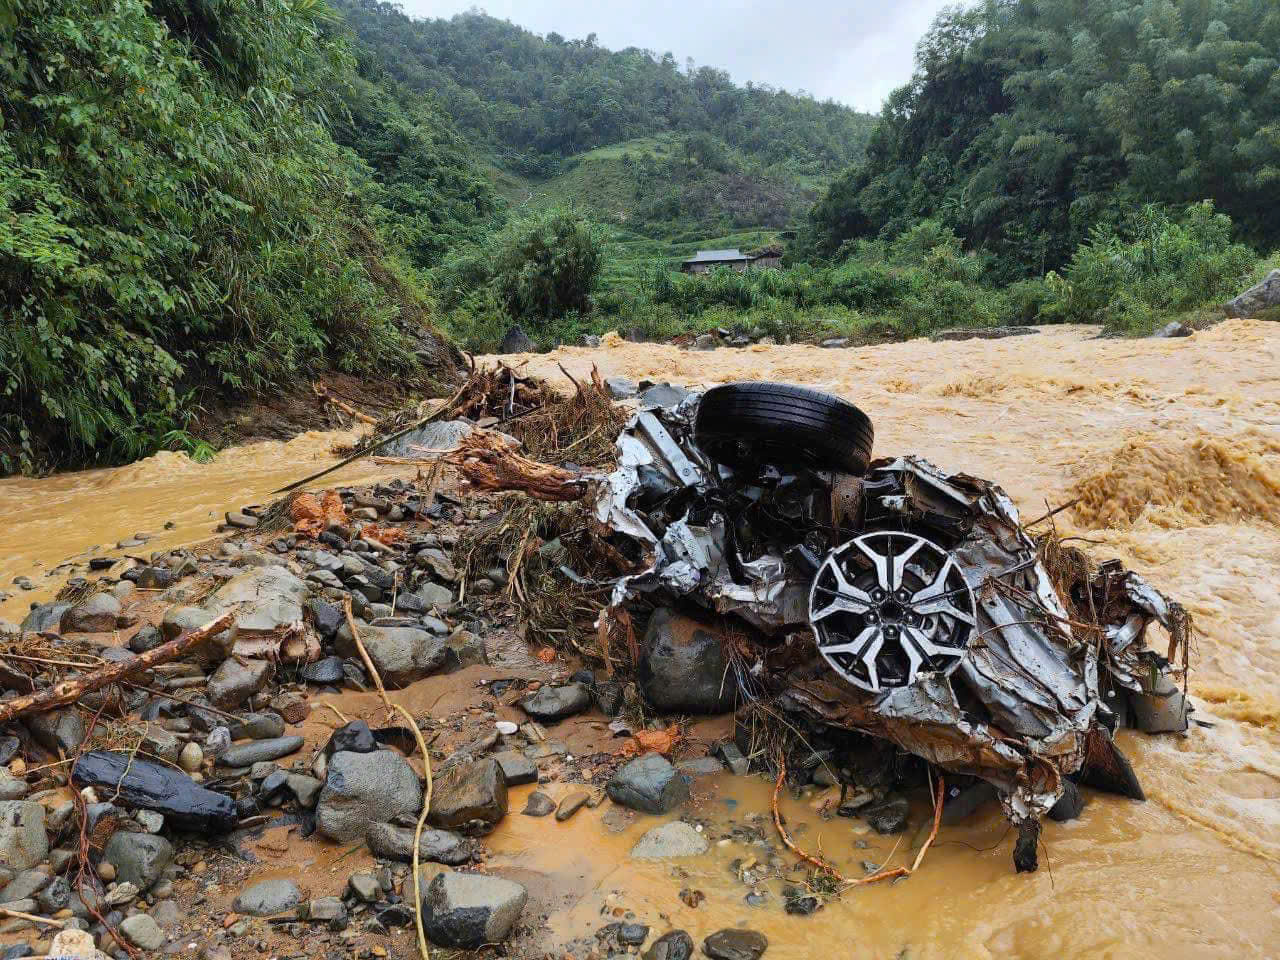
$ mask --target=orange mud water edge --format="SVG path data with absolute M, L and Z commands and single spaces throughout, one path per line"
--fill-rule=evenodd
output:
M 689 813 L 707 824 L 710 853 L 678 861 L 631 861 L 627 851 L 656 818 L 605 819 L 609 803 L 562 823 L 519 816 L 528 787 L 513 789 L 510 814 L 489 840 L 489 870 L 526 882 L 532 897 L 525 921 L 544 924 L 545 949 L 592 932 L 626 908 L 660 932 L 670 926 L 686 928 L 696 940 L 721 927 L 745 925 L 768 934 L 768 960 L 820 957 L 925 958 L 1277 957 L 1280 948 L 1280 323 L 1229 321 L 1187 339 L 1097 341 L 1094 329 L 1050 327 L 1032 336 L 935 344 L 923 341 L 849 350 L 778 346 L 696 352 L 607 338 L 599 349 L 562 348 L 549 355 L 505 358 L 560 383 L 559 362 L 577 377 L 596 363 L 603 374 L 707 385 L 739 379 L 792 380 L 857 401 L 875 422 L 877 456 L 918 453 L 944 468 L 993 479 L 1011 493 L 1026 520 L 1077 497 L 1079 505 L 1055 517 L 1060 533 L 1081 536 L 1095 559 L 1118 557 L 1191 609 L 1200 628 L 1190 688 L 1198 721 L 1186 737 L 1121 734 L 1149 800 L 1142 804 L 1090 792 L 1082 818 L 1066 824 L 1046 823 L 1039 872 L 1015 876 L 1010 857 L 1013 836 L 994 807 L 960 827 L 944 827 L 918 873 L 900 882 L 852 891 L 808 918 L 784 914 L 779 880 L 757 883 L 766 903 L 751 907 L 731 864 L 769 854 L 746 839 L 718 840 L 730 825 L 759 824 L 776 850 L 767 819 L 771 783 L 719 775 L 697 781 Z M 114 543 L 139 531 L 153 534 L 144 551 L 205 540 L 225 510 L 270 499 L 270 491 L 334 460 L 329 447 L 346 435 L 312 433 L 286 443 L 262 443 L 226 451 L 205 466 L 168 453 L 122 468 L 0 482 L 0 590 L 12 592 L 0 618 L 19 620 L 30 601 L 48 598 L 64 578 L 45 574 L 64 562 L 114 552 Z M 902 842 L 868 833 L 860 820 L 820 819 L 818 794 L 782 800 L 798 843 L 831 858 L 846 875 L 861 875 L 863 861 L 909 863 L 927 833 L 928 810 L 919 804 Z M 414 468 L 354 464 L 327 480 L 343 484 L 414 475 Z M 702 890 L 706 901 L 691 909 L 677 895 L 683 888 Z M 40 588 L 27 593 L 9 585 L 20 574 Z M 557 799 L 572 786 L 548 787 Z

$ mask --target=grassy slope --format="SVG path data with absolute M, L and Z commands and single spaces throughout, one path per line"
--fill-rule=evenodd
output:
M 700 249 L 738 248 L 751 249 L 777 240 L 780 230 L 777 226 L 750 225 L 725 232 L 724 224 L 710 224 L 694 219 L 674 220 L 663 223 L 636 223 L 638 182 L 633 170 L 624 160 L 625 154 L 635 158 L 648 154 L 660 161 L 668 161 L 674 155 L 676 136 L 661 134 L 602 147 L 576 156 L 565 164 L 565 171 L 546 180 L 532 181 L 491 163 L 485 170 L 496 190 L 515 208 L 569 205 L 584 211 L 608 230 L 611 241 L 603 282 L 604 289 L 625 287 L 634 290 L 643 274 L 657 261 L 672 264 Z M 764 184 L 795 182 L 796 178 L 766 177 L 753 178 Z M 816 185 L 807 183 L 802 186 L 809 191 Z

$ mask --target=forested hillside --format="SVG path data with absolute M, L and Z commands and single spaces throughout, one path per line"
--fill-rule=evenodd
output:
M 225 0 L 216 4 L 183 0 L 17 0 L 0 12 L 0 471 L 126 457 L 189 441 L 182 429 L 203 403 L 304 379 L 309 371 L 327 367 L 420 377 L 423 358 L 441 360 L 448 352 L 428 327 L 420 282 L 405 273 L 409 260 L 437 257 L 447 235 L 462 233 L 493 211 L 493 199 L 461 141 L 421 97 L 398 98 L 362 78 L 330 12 L 317 0 Z
M 475 12 L 446 19 L 410 19 L 395 4 L 365 0 L 335 0 L 358 37 L 407 89 L 430 93 L 466 135 L 492 149 L 506 165 L 520 173 L 548 175 L 559 171 L 560 160 L 610 144 L 669 131 L 708 134 L 765 166 L 777 165 L 796 174 L 816 176 L 835 172 L 861 156 L 870 124 L 869 118 L 841 105 L 758 85 L 736 86 L 725 72 L 706 65 L 689 71 L 670 54 L 630 48 L 614 52 L 598 46 L 594 35 L 570 41 L 552 32 L 544 38 L 508 22 Z
M 989 0 L 970 10 L 955 8 L 942 15 L 920 45 L 915 77 L 891 95 L 872 134 L 866 157 L 834 182 L 811 216 L 810 253 L 831 258 L 851 239 L 898 236 L 926 218 L 952 229 L 967 247 L 995 255 L 1000 279 L 1034 276 L 1065 264 L 1096 228 L 1122 228 L 1136 206 L 1153 203 L 1178 207 L 1208 199 L 1233 220 L 1237 237 L 1271 248 L 1280 238 L 1280 221 L 1273 215 L 1280 193 L 1280 7 L 1271 0 Z

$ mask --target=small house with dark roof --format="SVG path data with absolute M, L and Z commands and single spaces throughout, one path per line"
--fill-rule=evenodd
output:
M 700 250 L 692 257 L 683 261 L 681 265 L 681 271 L 688 273 L 703 273 L 717 267 L 725 267 L 741 272 L 745 271 L 752 262 L 753 257 L 742 253 L 738 248 L 715 250 Z

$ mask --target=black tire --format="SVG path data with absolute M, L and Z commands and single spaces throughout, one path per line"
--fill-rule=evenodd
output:
M 769 464 L 837 470 L 860 476 L 867 472 L 875 434 L 870 420 L 858 407 L 829 394 L 796 385 L 766 382 L 739 382 L 712 388 L 700 400 L 695 422 L 695 441 L 714 460 L 737 468 Z

